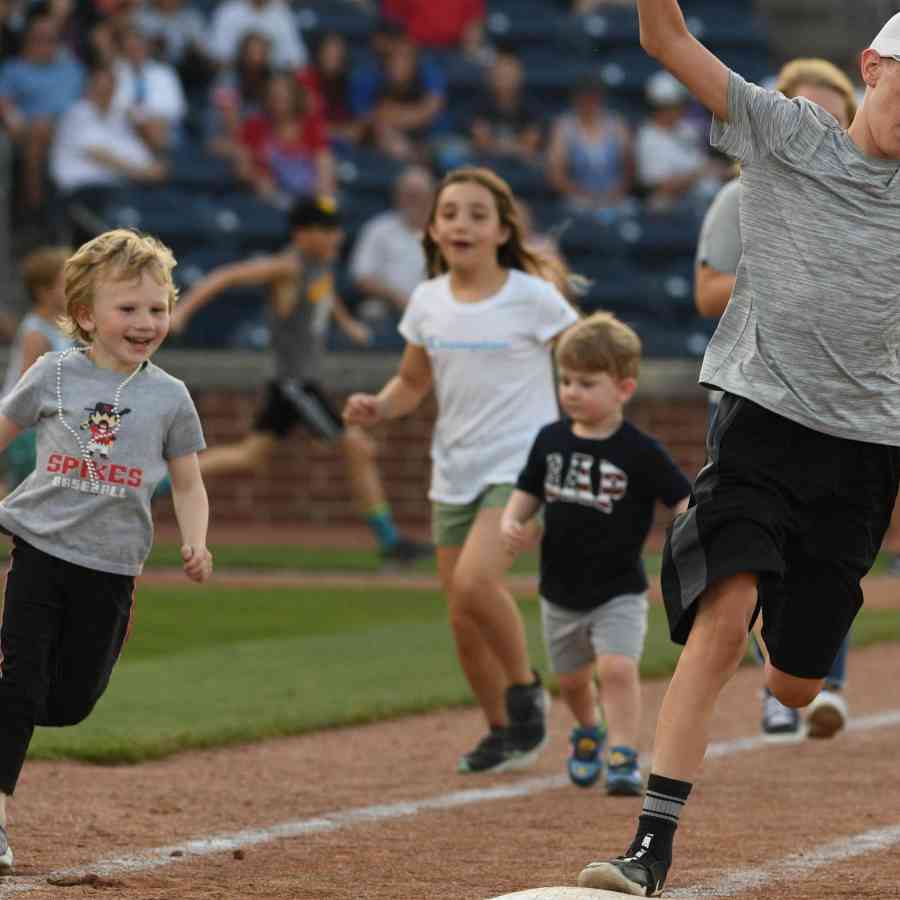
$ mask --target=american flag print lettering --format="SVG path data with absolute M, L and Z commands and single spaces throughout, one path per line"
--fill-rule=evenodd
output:
M 597 464 L 597 492 L 593 488 L 594 480 L 592 476 L 595 463 L 594 456 L 578 452 L 572 454 L 567 471 L 563 478 L 563 456 L 558 453 L 547 454 L 546 463 L 546 472 L 544 488 L 545 501 L 549 503 L 561 501 L 591 507 L 607 514 L 613 513 L 614 503 L 626 495 L 628 484 L 628 476 L 623 470 L 602 458 Z

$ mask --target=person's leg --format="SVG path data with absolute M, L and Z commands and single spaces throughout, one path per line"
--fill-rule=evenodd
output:
M 200 470 L 204 477 L 211 477 L 238 472 L 256 472 L 269 461 L 278 441 L 277 436 L 271 432 L 252 432 L 240 441 L 235 443 L 211 448 L 201 453 L 199 457 Z
M 48 152 L 53 133 L 53 123 L 46 119 L 36 119 L 29 124 L 23 146 L 23 173 L 25 201 L 30 210 L 36 212 L 40 210 L 44 202 L 45 192 L 45 174 Z
M 612 862 L 590 863 L 579 875 L 579 885 L 634 893 L 642 887 L 650 897 L 663 886 L 671 862 L 672 844 L 679 817 L 702 763 L 708 742 L 709 726 L 719 694 L 736 671 L 746 651 L 748 630 L 757 604 L 757 577 L 749 572 L 722 579 L 710 585 L 697 602 L 697 610 L 686 644 L 664 698 L 657 724 L 652 772 L 648 780 L 644 802 L 635 837 L 623 858 Z
M 590 787 L 596 783 L 603 770 L 602 754 L 606 736 L 606 727 L 602 721 L 597 705 L 597 694 L 595 684 L 595 664 L 591 661 L 574 671 L 558 673 L 560 695 L 577 722 L 570 735 L 571 752 L 567 760 L 567 769 L 571 782 L 580 787 Z
M 846 668 L 849 649 L 849 634 L 843 641 L 825 680 L 823 689 L 819 691 L 807 710 L 806 723 L 808 737 L 815 739 L 825 739 L 833 737 L 845 728 L 849 717 L 848 705 L 842 691 L 846 680 Z
M 57 665 L 53 674 L 44 712 L 36 724 L 55 727 L 76 725 L 87 717 L 107 688 L 113 670 L 129 633 L 134 597 L 134 581 L 132 577 L 96 571 L 70 565 L 66 584 L 66 609 L 56 653 Z
M 597 670 L 600 686 L 600 699 L 606 719 L 610 747 L 620 746 L 636 747 L 641 714 L 641 693 L 637 660 L 623 655 L 607 655 L 597 659 Z
M 6 580 L 0 636 L 0 660 L 3 666 L 0 681 L 0 707 L 3 711 L 3 728 L 0 734 L 0 829 L 0 874 L 7 874 L 12 870 L 13 860 L 6 836 L 7 816 L 7 798 L 14 793 L 36 722 L 42 717 L 55 665 L 55 652 L 63 618 L 63 581 L 60 570 L 60 562 L 15 538 Z

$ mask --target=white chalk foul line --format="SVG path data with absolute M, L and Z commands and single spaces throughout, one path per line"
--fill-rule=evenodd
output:
M 411 816 L 424 812 L 446 810 L 479 803 L 529 796 L 564 787 L 569 784 L 567 776 L 560 775 L 521 780 L 509 785 L 455 792 L 421 800 L 363 807 L 337 811 L 306 819 L 290 821 L 263 828 L 245 830 L 189 840 L 171 845 L 99 860 L 88 866 L 52 871 L 52 877 L 76 877 L 94 874 L 103 877 L 137 873 L 202 857 L 310 834 L 334 831 L 359 825 Z M 857 854 L 858 843 L 867 836 L 860 835 L 829 845 L 798 858 L 815 862 L 813 868 Z M 767 746 L 761 736 L 711 743 L 707 750 L 707 758 L 721 758 Z M 862 732 L 900 725 L 900 709 L 851 720 L 849 730 Z M 45 885 L 47 881 L 14 877 L 2 880 L 0 897 L 33 891 Z M 737 872 L 723 879 L 722 885 L 731 877 L 776 879 L 793 864 L 793 857 L 769 867 L 765 872 Z M 866 833 L 883 837 L 870 839 L 872 850 L 900 842 L 900 826 L 894 829 Z M 693 888 L 672 896 L 730 896 L 757 883 L 742 882 L 746 887 L 732 887 L 732 893 L 697 893 L 704 888 Z M 846 854 L 823 857 L 819 863 L 821 853 Z M 888 840 L 886 844 L 878 845 L 877 840 Z
M 720 898 L 731 897 L 752 889 L 757 889 L 777 880 L 796 880 L 797 876 L 809 873 L 820 868 L 892 847 L 900 843 L 900 824 L 849 836 L 814 849 L 786 857 L 760 869 L 739 869 L 723 876 L 721 880 L 713 885 L 697 886 L 666 891 L 667 896 L 684 900 L 708 897 Z

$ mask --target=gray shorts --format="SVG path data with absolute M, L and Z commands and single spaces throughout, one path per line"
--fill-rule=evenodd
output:
M 648 609 L 648 594 L 644 593 L 620 595 L 591 610 L 577 611 L 567 609 L 540 598 L 544 638 L 552 669 L 556 673 L 571 673 L 590 663 L 600 656 L 621 655 L 639 660 L 642 654 L 647 627 Z

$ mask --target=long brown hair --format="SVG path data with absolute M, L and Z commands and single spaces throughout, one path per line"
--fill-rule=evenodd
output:
M 444 177 L 435 194 L 423 239 L 423 244 L 429 277 L 434 277 L 448 272 L 448 265 L 437 244 L 430 235 L 430 228 L 434 223 L 442 192 L 452 184 L 470 183 L 482 186 L 490 192 L 494 198 L 501 226 L 505 226 L 509 232 L 509 238 L 498 250 L 498 262 L 501 267 L 509 269 L 518 269 L 551 282 L 570 300 L 578 293 L 579 278 L 571 274 L 565 263 L 557 254 L 529 247 L 524 238 L 523 225 L 514 201 L 514 195 L 508 184 L 492 170 L 481 167 L 462 167 L 451 171 Z

